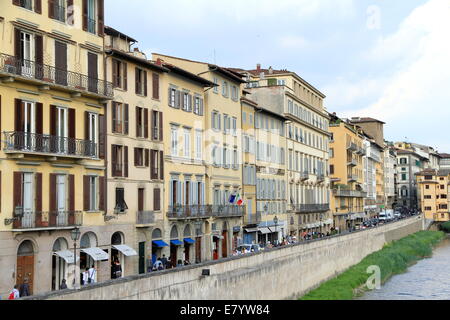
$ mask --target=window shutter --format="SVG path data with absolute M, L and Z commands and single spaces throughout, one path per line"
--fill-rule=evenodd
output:
M 124 106 L 124 134 L 127 135 L 129 134 L 129 106 L 130 105 L 126 104 Z
M 128 146 L 125 146 L 124 149 L 124 175 L 122 176 L 127 177 L 128 177 Z
M 200 107 L 200 115 L 203 116 L 204 114 L 204 108 L 203 99 L 199 99 Z
M 20 6 L 20 0 L 12 0 L 13 5 Z
M 98 34 L 99 36 L 103 36 L 104 34 L 104 0 L 97 0 L 98 2 Z
M 82 0 L 82 27 L 84 31 L 87 31 L 88 29 L 88 11 L 87 0 Z
M 55 225 L 53 223 L 56 219 L 57 205 L 56 200 L 57 202 L 56 191 L 56 181 L 57 175 L 55 174 L 50 174 L 49 202 L 50 220 L 51 225 Z
M 144 109 L 144 137 L 147 138 L 149 137 L 149 128 L 148 124 L 149 120 L 149 116 L 148 109 Z
M 52 105 L 50 105 L 50 135 L 55 136 L 56 136 L 56 106 Z
M 15 131 L 18 132 L 22 132 L 24 131 L 24 127 L 23 114 L 24 114 L 23 110 L 22 101 L 19 99 L 15 99 Z
M 112 172 L 112 176 L 115 177 L 117 176 L 117 160 L 116 155 L 117 157 L 117 152 L 116 145 L 112 145 L 111 148 L 111 160 Z
M 112 60 L 112 80 L 114 88 L 120 87 L 117 70 L 119 65 L 119 62 L 117 60 L 113 59 Z
M 15 41 L 14 45 L 15 49 L 15 57 L 20 60 L 21 58 L 22 60 L 21 51 L 20 33 L 20 30 L 16 28 L 15 31 Z
M 43 134 L 43 104 L 41 103 L 36 103 L 36 111 L 35 122 L 36 134 Z
M 89 113 L 90 112 L 86 111 L 83 113 L 85 114 L 84 119 L 84 124 L 85 134 L 84 138 L 87 142 L 89 139 Z
M 115 133 L 116 133 L 117 118 L 116 115 L 117 110 L 116 109 L 117 105 L 116 102 L 112 102 L 112 113 L 111 111 L 112 117 L 112 132 Z
M 141 93 L 140 90 L 139 72 L 139 69 L 137 68 L 135 68 L 135 92 L 136 94 L 140 94 Z
M 76 117 L 75 109 L 71 108 L 69 108 L 68 117 L 68 132 L 69 138 L 75 139 Z
M 153 73 L 152 76 L 152 86 L 153 90 L 152 91 L 152 95 L 153 99 L 155 99 L 159 100 L 159 75 L 157 73 Z
M 68 180 L 69 198 L 69 209 L 70 215 L 74 216 L 75 206 L 75 177 L 72 173 L 71 175 L 68 175 Z
M 99 210 L 101 211 L 105 211 L 105 177 L 99 177 Z
M 103 115 L 99 115 L 98 118 L 99 123 L 98 124 L 98 133 L 99 137 L 98 138 L 99 144 L 98 148 L 99 152 L 99 158 L 101 159 L 105 159 L 106 147 L 105 139 L 106 137 L 106 131 L 105 116 Z
M 90 177 L 86 175 L 84 175 L 83 178 L 83 210 L 86 212 L 90 210 L 90 200 L 89 183 Z
M 49 18 L 54 19 L 55 15 L 54 11 L 55 7 L 55 0 L 49 0 L 48 3 L 48 14 Z
M 42 35 L 35 35 L 35 63 L 36 61 L 35 74 L 36 78 L 41 79 L 43 78 L 43 74 L 44 70 L 43 65 L 43 39 Z
M 163 151 L 159 151 L 160 157 L 160 180 L 164 180 L 164 155 Z
M 127 67 L 127 63 L 123 62 L 122 61 L 123 67 L 123 84 L 122 88 L 126 91 L 127 91 L 128 80 L 127 79 L 127 73 L 128 69 Z
M 155 159 L 155 150 L 150 150 L 150 168 L 151 174 L 150 176 L 152 180 L 156 179 L 155 176 L 155 170 L 154 170 L 156 166 Z
M 36 13 L 41 14 L 42 12 L 42 1 L 40 0 L 35 0 L 34 3 L 35 8 L 34 9 Z
M 150 118 L 151 116 L 150 123 L 151 121 L 150 128 L 150 136 L 151 140 L 156 140 L 154 136 L 154 134 L 156 127 L 156 123 L 158 114 L 159 113 L 155 111 L 151 111 L 151 113 Z
M 144 96 L 147 96 L 148 92 L 147 87 L 147 72 L 145 71 L 143 72 L 144 80 L 144 93 L 143 91 Z
M 75 21 L 74 7 L 73 0 L 68 0 L 67 3 L 67 23 L 72 26 L 74 25 Z
M 163 141 L 163 113 L 161 112 L 159 112 L 159 141 Z
M 2 98 L 0 94 L 0 132 L 1 134 L 1 118 L 2 110 L 1 111 L 2 107 L 1 109 L 2 104 L 1 102 L 2 102 L 1 98 Z M 1 179 L 0 181 L 0 196 L 1 194 Z M 1 145 L 2 145 L 0 142 L 0 151 L 1 149 Z M 1 195 L 0 197 L 0 202 L 1 200 Z M 1 213 L 1 209 L 0 207 L 0 211 Z
M 137 162 L 138 158 L 138 149 L 136 148 L 134 148 L 134 166 L 137 167 L 138 165 L 138 160 Z
M 172 105 L 172 101 L 171 96 L 172 91 L 170 87 L 168 90 L 168 105 L 172 107 L 175 107 L 175 105 Z M 17 57 L 17 52 L 16 55 Z M 19 38 L 20 40 L 20 37 Z
M 17 206 L 22 207 L 22 182 L 23 176 L 22 172 L 14 172 L 13 177 L 13 212 Z M 15 220 L 14 223 L 14 228 L 19 228 L 21 225 L 21 220 Z
M 135 123 L 136 137 L 143 137 L 141 136 L 140 127 L 139 118 L 140 112 L 140 108 L 137 106 L 136 105 L 135 112 Z
M 161 194 L 160 189 L 156 188 L 155 190 L 154 188 L 153 200 L 154 198 L 154 203 L 153 210 L 156 211 L 160 211 L 161 209 L 161 204 L 160 206 L 161 200 Z
M 148 169 L 149 165 L 149 149 L 144 149 L 145 155 L 145 167 L 147 167 Z

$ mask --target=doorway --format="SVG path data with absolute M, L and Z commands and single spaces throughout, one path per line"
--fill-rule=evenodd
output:
M 124 271 L 124 254 L 118 250 L 113 247 L 111 249 L 111 279 L 115 279 L 116 277 L 114 273 L 115 269 L 116 269 L 115 264 L 116 261 L 118 261 L 120 266 L 122 270 L 121 275 L 123 276 L 125 272 Z M 124 243 L 123 235 L 119 232 L 117 232 L 112 235 L 111 242 L 112 246 L 116 245 L 120 245 Z
M 17 256 L 17 265 L 16 280 L 16 284 L 20 286 L 27 279 L 29 286 L 31 296 L 33 293 L 34 271 L 34 248 L 32 242 L 28 240 L 24 240 L 20 245 L 18 249 Z
M 67 271 L 67 263 L 64 259 L 54 253 L 65 250 L 68 250 L 68 245 L 67 241 L 63 238 L 58 238 L 55 242 L 53 246 L 52 265 L 52 291 L 59 290 L 63 279 L 67 279 L 66 273 Z
M 139 274 L 143 274 L 146 273 L 145 266 L 145 242 L 139 242 Z

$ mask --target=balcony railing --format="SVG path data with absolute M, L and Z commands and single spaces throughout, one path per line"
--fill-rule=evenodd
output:
M 19 132 L 4 132 L 4 151 L 7 153 L 15 152 L 47 154 L 51 155 L 86 158 L 97 158 L 97 144 L 88 140 L 84 140 L 40 134 Z
M 301 182 L 302 181 L 304 181 L 309 179 L 309 172 L 305 171 L 304 173 L 303 171 L 300 175 Z
M 245 215 L 245 211 L 246 207 L 245 206 L 229 205 L 213 205 L 212 208 L 212 216 L 215 217 L 228 217 L 235 216 L 240 217 Z
M 248 214 L 244 215 L 244 225 L 256 225 L 262 222 L 262 216 L 260 212 L 258 212 L 254 214 Z
M 30 60 L 20 59 L 16 57 L 1 53 L 0 56 L 0 73 L 16 75 L 24 78 L 33 79 L 52 85 L 52 84 L 67 87 L 73 90 L 87 92 L 111 98 L 114 96 L 112 83 L 94 78 L 81 74 L 65 70 L 59 69 L 55 67 L 43 64 L 40 64 Z
M 353 160 L 348 161 L 347 165 L 349 166 L 353 166 L 354 167 L 358 165 L 357 161 L 355 159 L 351 159 Z
M 62 211 L 60 212 L 23 212 L 22 214 L 14 216 L 13 229 L 17 229 L 21 230 L 28 229 L 55 228 L 54 229 L 60 228 L 82 226 L 83 222 L 83 212 L 79 211 Z
M 354 152 L 358 150 L 358 146 L 354 143 L 349 143 L 347 147 L 347 149 Z
M 330 208 L 329 204 L 299 204 L 293 206 L 296 213 L 305 213 L 324 212 L 330 210 Z
M 155 216 L 153 211 L 138 211 L 137 214 L 136 224 L 139 225 L 143 225 L 154 224 L 155 222 Z
M 245 206 L 229 205 L 187 205 L 189 206 L 182 205 L 177 206 L 169 206 L 167 214 L 168 218 L 179 219 L 198 218 L 221 217 L 230 217 L 235 216 L 239 217 L 245 215 Z
M 325 181 L 325 175 L 323 174 L 318 174 L 317 176 L 317 180 L 318 182 L 322 182 Z
M 350 197 L 363 198 L 367 197 L 367 192 L 360 191 L 354 190 L 344 190 L 334 189 L 332 194 L 338 197 Z
M 358 180 L 358 176 L 356 175 L 348 175 L 348 181 L 351 182 L 356 182 Z

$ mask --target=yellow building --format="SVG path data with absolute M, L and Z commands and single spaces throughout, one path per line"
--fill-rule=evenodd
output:
M 237 74 L 227 69 L 216 65 L 158 54 L 154 53 L 153 59 L 182 68 L 215 84 L 214 88 L 206 90 L 204 107 L 205 127 L 204 138 L 206 142 L 204 153 L 204 159 L 206 163 L 206 181 L 205 195 L 206 203 L 211 205 L 212 213 L 211 232 L 213 240 L 212 244 L 213 260 L 222 257 L 227 257 L 236 246 L 242 233 L 241 226 L 246 205 L 240 206 L 230 203 L 231 198 L 242 192 L 242 166 L 240 162 L 242 155 L 240 146 L 242 142 L 241 131 L 241 104 L 240 100 L 241 86 L 245 81 Z
M 122 267 L 122 276 L 145 273 L 152 267 L 154 248 L 152 244 L 152 233 L 158 233 L 164 226 L 163 206 L 162 201 L 164 186 L 163 113 L 162 99 L 165 92 L 161 87 L 161 76 L 169 70 L 150 61 L 136 48 L 130 47 L 138 41 L 110 27 L 105 27 L 105 43 L 107 80 L 114 84 L 114 100 L 108 104 L 107 127 L 107 157 L 109 165 L 107 175 L 107 224 L 113 233 L 110 245 L 121 246 L 112 248 L 110 253 L 111 263 L 118 259 Z M 126 245 L 129 252 L 122 253 Z M 135 248 L 134 253 L 128 249 Z
M 81 231 L 81 238 L 78 243 L 83 249 L 76 267 L 83 268 L 95 264 L 98 270 L 96 280 L 110 279 L 109 264 L 95 261 L 108 256 L 102 249 L 111 249 L 111 236 L 104 227 L 105 193 L 105 170 L 104 103 L 113 97 L 112 84 L 104 81 L 103 28 L 103 0 L 89 1 L 74 0 L 72 7 L 63 2 L 21 1 L 0 1 L 0 31 L 2 35 L 0 58 L 0 89 L 2 142 L 0 154 L 2 223 L 0 227 L 0 237 L 2 244 L 0 255 L 0 294 L 4 297 L 16 283 L 21 284 L 27 277 L 33 294 L 59 289 L 62 278 L 67 279 L 68 286 L 72 287 L 74 271 L 73 243 L 70 232 L 78 225 Z M 75 281 L 79 283 L 79 269 L 75 273 Z
M 450 196 L 449 192 L 450 174 L 448 170 L 437 170 L 427 169 L 416 174 L 417 184 L 418 189 L 420 210 L 424 213 L 426 219 L 431 219 L 437 222 L 446 222 L 450 220 L 449 200 Z
M 330 174 L 332 185 L 331 209 L 334 216 L 334 225 L 340 231 L 347 230 L 361 224 L 365 218 L 364 203 L 364 199 L 368 194 L 363 190 L 364 180 L 364 175 L 363 158 L 366 153 L 364 146 L 364 134 L 361 128 L 337 117 L 335 114 L 331 115 L 330 130 L 332 137 L 330 144 Z

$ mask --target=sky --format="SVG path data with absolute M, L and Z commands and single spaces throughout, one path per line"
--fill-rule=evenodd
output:
M 191 0 L 127 0 L 125 9 L 122 0 L 106 0 L 106 24 L 138 40 L 137 46 L 150 57 L 153 52 L 213 63 L 223 66 L 255 70 L 257 62 L 264 68 L 287 69 L 295 72 L 327 96 L 324 104 L 329 112 L 335 112 L 341 117 L 371 116 L 385 122 L 385 139 L 391 141 L 406 141 L 429 145 L 442 152 L 450 152 L 450 112 L 450 0 Z

